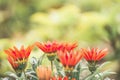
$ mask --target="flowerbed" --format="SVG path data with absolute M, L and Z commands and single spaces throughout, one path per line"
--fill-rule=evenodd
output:
M 99 70 L 104 67 L 104 65 L 108 64 L 110 62 L 105 62 L 102 64 L 98 64 L 98 62 L 108 54 L 108 50 L 107 48 L 99 50 L 98 48 L 85 48 L 77 49 L 78 45 L 77 43 L 57 42 L 54 41 L 52 42 L 49 41 L 45 43 L 37 42 L 36 42 L 32 45 L 30 45 L 26 48 L 25 49 L 23 45 L 19 50 L 17 47 L 10 48 L 4 51 L 8 56 L 8 60 L 15 72 L 8 72 L 6 73 L 8 76 L 4 78 L 0 78 L 2 79 L 15 80 L 100 80 L 109 79 L 108 75 L 109 76 L 111 74 L 115 74 L 115 73 L 108 70 L 103 71 Z M 40 50 L 41 50 L 45 53 L 38 59 L 34 57 L 29 60 L 33 61 L 31 63 L 31 68 L 29 69 L 27 68 L 28 60 L 29 57 L 31 52 L 36 45 Z M 45 56 L 47 57 L 51 64 L 51 65 L 46 66 L 42 65 L 42 61 L 45 57 Z M 84 65 L 80 62 L 83 60 L 83 61 L 87 61 L 87 66 L 83 67 L 80 65 Z M 83 74 L 86 76 L 82 77 L 81 78 L 81 73 L 86 70 L 86 71 L 90 73 L 88 74 Z

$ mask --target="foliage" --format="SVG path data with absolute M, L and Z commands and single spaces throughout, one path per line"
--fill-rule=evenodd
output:
M 27 45 L 36 41 L 46 41 L 50 40 L 65 41 L 78 41 L 80 45 L 79 45 L 78 49 L 80 47 L 89 47 L 87 46 L 94 47 L 99 47 L 103 48 L 105 46 L 109 48 L 111 55 L 109 55 L 104 59 L 111 60 L 116 60 L 111 62 L 114 62 L 110 64 L 114 67 L 115 67 L 111 69 L 118 71 L 118 74 L 120 70 L 116 70 L 116 66 L 117 63 L 119 67 L 120 61 L 119 59 L 120 55 L 120 41 L 119 37 L 120 15 L 120 0 L 68 0 L 11 0 L 0 0 L 0 78 L 1 76 L 5 76 L 7 75 L 3 74 L 4 72 L 9 71 L 7 70 L 14 71 L 13 70 L 7 62 L 6 57 L 4 54 L 3 50 L 13 45 L 13 44 L 18 46 L 22 44 L 23 44 Z M 30 58 L 33 56 L 37 57 L 42 54 L 36 54 L 40 52 L 36 49 L 35 49 L 30 57 Z M 45 57 L 45 60 L 43 60 L 43 64 L 46 65 L 47 63 L 47 66 L 49 62 Z M 112 65 L 112 64 L 116 63 L 115 64 L 115 65 Z
M 50 80 L 54 80 L 53 78 L 57 77 L 56 78 L 56 79 L 62 77 L 66 80 L 96 80 L 96 79 L 101 80 L 105 79 L 106 77 L 109 78 L 108 76 L 112 74 L 112 75 L 117 73 L 107 70 L 101 71 L 102 67 L 103 68 L 111 62 L 106 62 L 102 64 L 100 64 L 96 63 L 99 62 L 107 53 L 107 49 L 100 50 L 100 52 L 97 48 L 87 49 L 82 49 L 82 51 L 78 50 L 79 51 L 73 51 L 77 46 L 77 44 L 75 43 L 72 44 L 68 43 L 59 43 L 52 41 L 54 42 L 41 43 L 37 42 L 33 45 L 26 48 L 25 49 L 22 45 L 19 51 L 15 46 L 14 49 L 9 48 L 8 50 L 5 50 L 5 52 L 8 56 L 8 60 L 15 72 L 6 72 L 6 74 L 7 76 L 0 79 L 17 80 L 39 80 L 43 79 Z M 34 45 L 35 45 L 41 49 L 45 53 L 42 55 L 37 59 L 36 57 L 32 57 L 30 60 L 31 68 L 27 68 L 26 70 L 26 64 L 27 66 L 28 62 L 27 60 Z M 43 66 L 42 61 L 43 63 L 44 58 L 47 58 L 50 63 L 51 61 L 51 70 L 49 66 L 48 64 L 48 67 Z M 87 66 L 83 67 L 80 65 L 85 64 L 80 62 L 80 61 L 83 56 L 86 61 L 87 61 Z M 91 73 L 89 74 L 82 78 L 81 78 L 80 74 L 85 70 Z M 99 65 L 99 67 L 97 66 Z M 66 79 L 65 78 L 66 76 Z

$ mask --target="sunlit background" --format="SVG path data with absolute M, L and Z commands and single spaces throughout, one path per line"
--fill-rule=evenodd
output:
M 9 71 L 13 71 L 10 65 L 6 59 L 6 55 L 5 55 L 3 50 L 7 49 L 10 47 L 16 46 L 25 45 L 25 46 L 30 45 L 37 41 L 43 42 L 46 41 L 54 41 L 52 40 L 59 41 L 78 42 L 79 46 L 79 48 L 84 47 L 86 48 L 89 47 L 108 48 L 110 53 L 106 56 L 105 60 L 112 61 L 113 63 L 108 65 L 108 67 L 112 69 L 113 71 L 117 71 L 118 72 L 119 80 L 120 68 L 120 0 L 0 0 L 0 76 L 5 76 L 5 72 L 9 70 Z M 39 52 L 38 56 L 40 53 L 38 49 L 34 48 L 33 52 L 32 50 L 32 55 L 37 55 L 35 54 Z

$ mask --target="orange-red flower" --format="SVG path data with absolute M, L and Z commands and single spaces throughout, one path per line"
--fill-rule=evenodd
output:
M 50 80 L 52 72 L 50 68 L 49 67 L 39 66 L 38 68 L 37 66 L 36 72 L 39 79 L 40 80 Z
M 75 42 L 76 43 L 64 43 L 66 42 L 59 44 L 58 50 L 66 51 L 64 50 L 66 50 L 70 52 L 72 50 L 78 46 L 79 45 Z
M 74 68 L 75 65 L 80 61 L 82 57 L 82 52 L 81 54 L 80 50 L 76 51 L 71 50 L 70 52 L 66 51 L 58 51 L 58 57 L 60 61 L 63 65 L 65 68 L 66 69 L 70 70 L 70 69 Z
M 21 46 L 20 50 L 18 49 L 14 46 L 14 49 L 9 48 L 8 50 L 5 50 L 5 52 L 8 56 L 8 60 L 9 62 L 12 66 L 15 71 L 23 71 L 26 67 L 28 58 L 33 47 L 33 45 L 31 46 L 26 47 L 28 48 L 24 48 L 24 46 Z
M 51 80 L 69 80 L 68 77 L 59 77 L 55 78 L 57 77 L 52 77 Z
M 36 46 L 38 46 L 43 52 L 48 53 L 53 53 L 57 51 L 58 47 L 58 43 L 54 41 L 52 42 L 49 41 L 45 43 L 36 42 L 36 44 L 35 42 Z
M 63 77 L 56 77 L 58 78 L 54 77 L 53 77 L 49 80 L 69 80 L 70 79 L 67 77 L 68 76 Z M 73 78 L 71 79 L 70 80 L 76 80 L 77 79 Z
M 82 50 L 84 57 L 87 61 L 98 61 L 102 59 L 108 52 L 108 49 L 98 50 L 98 48 L 93 48 L 90 50 L 91 49 L 87 49 L 83 48 Z

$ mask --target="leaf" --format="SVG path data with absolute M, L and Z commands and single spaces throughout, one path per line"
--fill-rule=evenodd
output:
M 6 72 L 5 74 L 12 77 L 16 79 L 18 78 L 16 74 L 12 72 Z
M 0 78 L 0 80 L 11 80 L 8 78 Z
M 103 62 L 105 63 L 101 64 L 102 65 L 98 67 L 98 70 L 102 69 L 103 67 L 104 69 L 104 65 L 105 66 L 111 63 L 112 62 Z
M 36 70 L 38 61 L 37 60 L 35 57 L 32 57 L 30 60 L 31 66 L 32 64 L 32 69 L 35 71 Z
M 45 54 L 43 54 L 39 59 L 37 63 L 38 65 L 38 66 L 42 64 L 42 60 L 44 59 Z
M 34 57 L 33 56 L 30 60 L 30 63 L 33 64 L 37 64 L 37 59 Z
M 54 62 L 54 63 L 56 67 L 57 73 L 59 76 L 65 76 L 65 74 L 63 70 L 63 68 L 56 59 Z
M 29 69 L 26 71 L 26 75 L 31 78 L 29 79 L 31 80 L 38 80 L 36 73 L 36 72 L 31 69 Z
M 88 67 L 84 67 L 82 68 L 81 66 L 80 72 L 83 72 L 84 70 L 88 70 Z
M 95 78 L 97 80 L 104 78 L 104 77 L 109 75 L 115 72 L 107 72 L 109 71 L 100 72 L 100 70 L 110 63 L 112 62 L 106 62 L 104 63 L 100 66 L 98 67 L 96 71 L 92 74 L 86 77 L 84 80 L 92 80 L 90 79 L 94 80 L 92 79 Z M 103 75 L 100 74 L 103 73 Z M 98 76 L 99 76 L 99 77 L 98 78 Z
M 84 80 L 93 80 L 94 77 L 95 79 L 95 75 L 99 73 L 97 71 L 95 72 L 94 73 L 87 76 Z
M 79 62 L 75 67 L 75 69 L 72 74 L 73 75 L 71 76 L 77 80 L 81 79 L 80 78 L 80 69 L 81 67 Z
M 38 80 L 37 76 L 30 74 L 28 75 L 30 76 L 32 80 Z
M 99 78 L 103 78 L 102 79 L 106 77 L 107 76 L 108 76 L 112 74 L 117 74 L 115 72 L 109 71 L 103 71 L 105 72 L 98 73 L 100 74 L 95 76 L 98 76 Z

